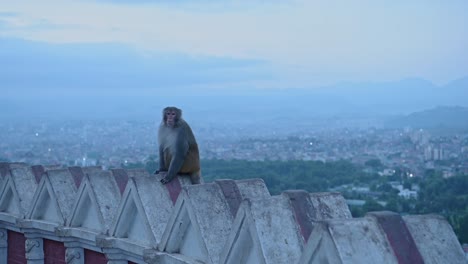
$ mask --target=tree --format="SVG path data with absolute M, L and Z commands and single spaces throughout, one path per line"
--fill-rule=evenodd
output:
M 368 199 L 363 206 L 362 209 L 364 212 L 377 211 L 381 211 L 385 208 L 380 204 L 375 201 L 376 200 Z
M 370 159 L 365 162 L 365 166 L 370 167 L 374 169 L 378 169 L 383 168 L 383 165 L 381 161 L 379 160 L 381 159 Z

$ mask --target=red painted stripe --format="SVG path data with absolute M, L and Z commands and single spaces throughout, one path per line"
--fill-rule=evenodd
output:
M 26 264 L 27 262 L 25 255 L 25 243 L 26 239 L 24 235 L 24 234 L 8 230 L 8 248 L 7 253 L 8 251 L 7 262 L 9 264 Z
M 101 264 L 107 264 L 107 259 L 103 253 L 93 251 L 86 249 L 84 249 L 84 255 L 85 255 L 84 259 L 84 263 Z
M 70 172 L 72 176 L 74 181 L 77 188 L 79 188 L 82 180 L 84 176 L 84 174 L 81 167 L 75 166 L 73 167 L 69 167 L 68 169 Z
M 43 239 L 44 257 L 44 263 L 47 264 L 51 263 L 56 264 L 64 264 L 66 263 L 65 258 L 65 253 L 66 249 L 63 243 L 61 242 L 45 239 Z
M 31 168 L 36 180 L 36 183 L 39 183 L 42 177 L 45 172 L 44 167 L 40 165 L 35 165 L 31 167 Z
M 122 169 L 111 169 L 111 171 L 122 195 L 127 185 L 128 181 L 129 178 L 127 173 L 126 170 Z
M 242 197 L 238 187 L 235 181 L 233 180 L 216 180 L 215 182 L 221 189 L 230 209 L 231 214 L 234 218 L 235 217 L 242 201 Z
M 166 184 L 165 185 L 167 189 L 169 192 L 170 197 L 173 203 L 174 204 L 175 204 L 180 193 L 182 188 L 180 182 L 177 175 L 173 180 Z
M 3 178 L 10 173 L 10 164 L 7 162 L 0 162 L 0 176 Z
M 367 214 L 374 217 L 386 235 L 389 242 L 399 263 L 402 264 L 423 264 L 424 262 L 411 234 L 408 229 L 405 222 L 399 214 L 391 212 L 373 212 Z
M 301 190 L 294 190 L 290 191 L 285 191 L 284 194 L 288 196 L 290 200 L 294 213 L 295 219 L 300 228 L 301 234 L 305 242 L 307 242 L 313 228 L 313 221 L 316 217 L 316 213 L 315 209 L 310 200 L 309 193 L 305 191 Z

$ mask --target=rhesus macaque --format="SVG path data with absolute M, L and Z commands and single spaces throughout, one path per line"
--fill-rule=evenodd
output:
M 189 175 L 191 178 L 192 184 L 196 184 L 200 183 L 200 170 L 199 151 L 197 143 L 193 133 L 190 127 L 182 118 L 182 110 L 175 107 L 167 107 L 163 109 L 163 119 L 158 131 L 159 153 L 159 171 L 156 173 L 166 174 L 160 183 L 165 184 L 174 179 L 177 174 L 184 175 Z

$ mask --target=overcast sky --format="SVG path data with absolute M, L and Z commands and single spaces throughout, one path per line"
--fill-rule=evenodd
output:
M 350 0 L 272 0 L 268 1 L 252 0 L 237 1 L 191 0 L 133 1 L 53 0 L 0 0 L 0 50 L 2 89 L 16 90 L 33 85 L 49 89 L 70 85 L 81 88 L 94 86 L 125 89 L 128 85 L 149 87 L 146 89 L 181 87 L 197 89 L 208 88 L 311 88 L 343 82 L 394 81 L 409 78 L 422 78 L 441 85 L 468 75 L 468 0 L 414 0 L 408 1 Z

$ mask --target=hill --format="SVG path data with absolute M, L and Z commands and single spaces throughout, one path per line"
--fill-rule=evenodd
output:
M 463 131 L 468 131 L 468 108 L 466 107 L 455 106 L 451 107 L 445 106 L 441 106 L 423 111 L 411 113 L 411 114 L 394 118 L 386 122 L 386 127 L 398 128 L 409 127 L 414 128 L 418 128 L 436 131 L 445 132 L 456 131 L 454 132 Z

